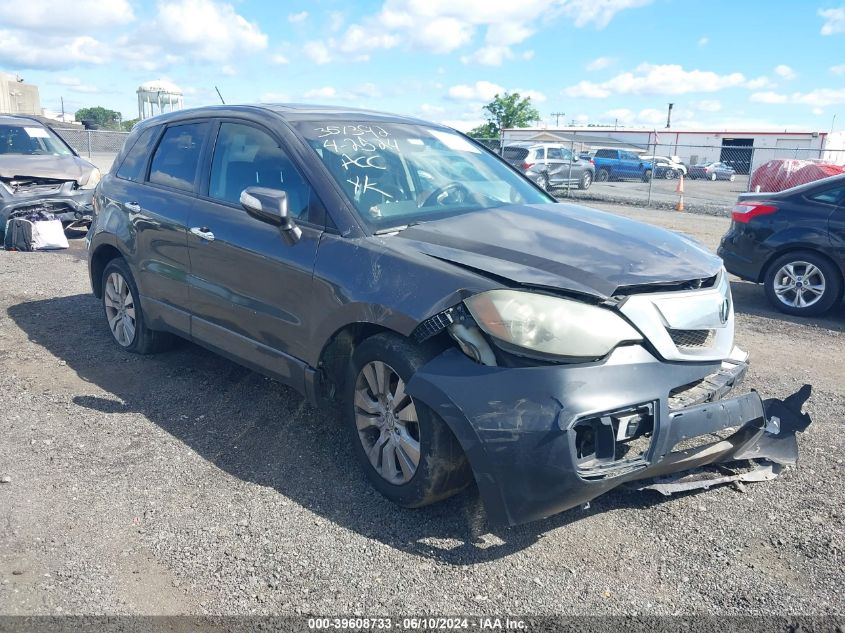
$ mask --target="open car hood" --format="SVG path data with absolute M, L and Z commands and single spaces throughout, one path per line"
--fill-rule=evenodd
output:
M 11 154 L 0 155 L 0 178 L 8 179 L 16 177 L 37 178 L 42 178 L 69 181 L 86 182 L 91 171 L 94 167 L 91 163 L 75 156 L 37 155 Z
M 623 288 L 635 286 L 663 286 L 712 277 L 722 268 L 721 260 L 691 240 L 679 234 L 607 213 L 571 204 L 547 204 L 543 205 L 514 205 L 474 212 L 410 227 L 396 236 L 408 246 L 445 261 L 524 285 L 563 289 L 604 299 L 620 293 Z

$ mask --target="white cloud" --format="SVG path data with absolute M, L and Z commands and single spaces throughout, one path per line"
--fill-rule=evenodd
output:
M 513 92 L 518 93 L 521 97 L 525 98 L 526 97 L 530 98 L 532 102 L 537 103 L 541 103 L 546 101 L 547 99 L 546 95 L 541 92 L 533 90 L 528 89 L 522 89 L 518 88 L 512 91 Z
M 281 54 L 275 54 L 271 56 L 270 61 L 274 64 L 280 65 L 284 65 L 289 63 L 289 59 L 285 55 Z
M 586 71 L 597 71 L 605 69 L 615 64 L 616 60 L 611 57 L 602 56 L 593 60 L 586 65 Z
M 461 84 L 453 86 L 448 89 L 448 97 L 453 100 L 472 101 L 481 101 L 488 102 L 492 100 L 496 94 L 502 94 L 506 91 L 504 87 L 498 85 L 487 81 L 479 81 L 472 85 Z
M 331 86 L 325 86 L 323 87 L 309 90 L 303 93 L 303 97 L 310 99 L 311 98 L 331 99 L 337 97 L 337 90 Z
M 129 23 L 135 18 L 128 0 L 79 0 L 60 2 L 53 0 L 27 0 L 23 2 L 8 2 L 0 3 L 0 23 L 7 27 L 15 27 L 29 30 L 48 31 L 54 34 L 63 34 L 68 35 L 93 32 L 99 28 L 108 27 Z
M 820 115 L 824 114 L 824 110 L 825 109 L 816 107 L 812 109 L 812 113 L 817 116 Z
M 79 93 L 95 93 L 99 92 L 99 87 L 92 85 L 83 83 L 79 78 L 73 77 L 61 77 L 55 82 L 59 85 L 66 87 L 69 91 Z
M 697 109 L 706 112 L 716 112 L 721 111 L 722 105 L 720 101 L 716 100 L 702 100 L 693 103 L 692 106 Z
M 835 74 L 840 75 L 845 74 L 845 64 L 841 64 L 830 67 L 830 71 Z
M 237 74 L 237 69 L 232 65 L 228 64 L 221 67 L 221 73 L 226 76 L 233 76 Z
M 790 98 L 786 95 L 769 91 L 765 91 L 763 92 L 756 92 L 751 94 L 749 98 L 750 101 L 758 103 L 773 104 L 779 104 L 786 103 Z
M 822 35 L 830 35 L 845 32 L 845 7 L 839 7 L 841 8 L 820 9 L 817 14 L 825 20 L 820 31 Z
M 765 76 L 761 76 L 750 80 L 746 83 L 746 87 L 752 90 L 756 90 L 769 89 L 776 87 L 776 84 L 769 79 L 769 78 Z
M 289 93 L 268 92 L 262 94 L 259 99 L 259 102 L 266 103 L 283 103 L 292 101 L 291 100 Z
M 419 106 L 419 110 L 422 114 L 426 115 L 439 114 L 445 112 L 445 108 L 441 106 L 432 105 L 427 103 L 424 103 Z
M 733 73 L 722 75 L 710 71 L 692 70 L 684 70 L 682 66 L 671 64 L 663 65 L 641 64 L 632 72 L 622 73 L 604 82 L 596 83 L 588 81 L 582 81 L 563 90 L 563 94 L 572 97 L 603 98 L 616 94 L 658 94 L 673 95 L 697 92 L 715 92 L 723 89 L 742 85 L 746 80 L 742 73 Z
M 301 11 L 303 12 L 289 14 L 287 18 L 290 23 L 300 23 L 306 20 L 309 14 L 308 11 Z
M 704 36 L 700 38 L 699 39 L 697 43 L 699 47 L 703 47 L 707 45 L 709 42 L 709 38 L 705 36 Z
M 329 17 L 328 28 L 330 32 L 335 32 L 339 31 L 342 27 L 344 23 L 345 19 L 343 14 L 339 11 L 334 11 L 329 13 Z
M 797 76 L 793 69 L 787 65 L 782 64 L 775 67 L 774 71 L 777 75 L 785 80 L 794 80 Z
M 468 117 L 469 118 L 449 119 L 441 119 L 439 123 L 448 127 L 464 132 L 468 131 L 485 123 L 485 119 Z
M 471 63 L 476 63 L 489 66 L 500 66 L 504 61 L 513 57 L 513 53 L 509 46 L 498 46 L 492 45 L 482 47 L 470 55 L 461 57 L 461 61 L 466 64 Z
M 517 3 L 510 0 L 384 0 L 378 12 L 360 18 L 336 38 L 329 38 L 326 43 L 333 50 L 366 55 L 377 49 L 390 49 L 402 44 L 413 48 L 441 54 L 449 53 L 470 43 L 479 31 L 483 29 L 483 46 L 465 58 L 466 63 L 475 62 L 490 65 L 497 65 L 514 56 L 512 47 L 525 41 L 541 26 L 561 17 L 571 20 L 578 27 L 593 26 L 602 29 L 621 11 L 649 4 L 653 0 L 523 0 Z
M 24 31 L 0 30 L 0 63 L 16 68 L 29 68 L 60 69 L 82 64 L 104 64 L 109 57 L 108 48 L 101 42 L 90 36 L 81 36 L 71 37 L 53 36 Z
M 535 51 L 533 50 L 526 50 L 521 54 L 521 58 L 526 61 L 529 61 L 533 59 L 535 55 Z
M 328 63 L 332 61 L 332 56 L 326 44 L 321 41 L 308 41 L 303 47 L 303 53 L 313 62 L 320 65 Z
M 845 104 L 845 88 L 841 89 L 837 89 L 819 88 L 806 93 L 795 93 L 791 96 L 790 100 L 795 103 L 803 104 L 818 107 L 825 107 Z
M 157 4 L 158 13 L 154 21 L 155 34 L 167 43 L 169 47 L 180 47 L 193 57 L 205 60 L 226 60 L 236 53 L 254 52 L 267 47 L 267 35 L 262 32 L 256 23 L 249 22 L 244 17 L 237 13 L 231 4 L 209 0 L 178 0 L 168 2 L 162 1 Z

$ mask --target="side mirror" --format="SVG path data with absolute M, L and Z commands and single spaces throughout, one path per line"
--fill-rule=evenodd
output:
M 302 234 L 301 230 L 288 215 L 287 196 L 285 192 L 280 190 L 262 187 L 248 187 L 240 193 L 240 203 L 249 214 L 262 221 L 278 226 L 283 238 L 288 245 L 293 245 L 300 239 Z

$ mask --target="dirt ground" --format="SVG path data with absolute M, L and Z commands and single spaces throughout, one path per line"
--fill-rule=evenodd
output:
M 752 366 L 746 385 L 768 396 L 785 397 L 807 382 L 815 387 L 807 408 L 815 422 L 799 439 L 800 463 L 772 482 L 665 497 L 621 490 L 595 500 L 587 510 L 578 509 L 516 529 L 490 529 L 474 490 L 421 511 L 397 508 L 372 491 L 358 469 L 336 416 L 310 408 L 296 393 L 186 342 L 156 357 L 126 355 L 110 340 L 98 302 L 90 295 L 82 239 L 68 251 L 53 253 L 0 253 L 0 492 L 0 614 L 424 614 L 692 614 L 833 614 L 845 612 L 842 584 L 845 553 L 845 376 L 845 308 L 821 319 L 797 320 L 771 310 L 757 285 L 734 281 L 738 344 L 751 352 Z M 685 232 L 713 248 L 728 225 L 724 218 L 608 207 L 612 211 Z

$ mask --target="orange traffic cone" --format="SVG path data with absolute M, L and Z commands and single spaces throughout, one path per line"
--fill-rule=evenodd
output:
M 676 187 L 676 191 L 679 195 L 678 201 L 676 205 L 676 211 L 684 211 L 684 175 L 680 173 L 678 183 Z

